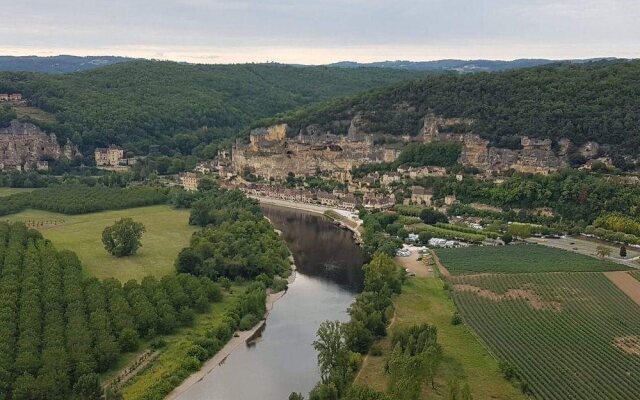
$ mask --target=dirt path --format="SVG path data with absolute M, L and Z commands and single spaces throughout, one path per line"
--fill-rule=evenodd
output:
M 430 252 L 436 265 L 437 266 L 442 277 L 443 277 L 447 278 L 451 276 L 451 274 L 441 262 L 439 258 L 433 250 L 430 250 Z
M 639 305 L 640 305 L 640 282 L 632 276 L 626 272 L 622 271 L 615 271 L 613 272 L 605 272 L 605 275 L 620 289 L 629 297 Z

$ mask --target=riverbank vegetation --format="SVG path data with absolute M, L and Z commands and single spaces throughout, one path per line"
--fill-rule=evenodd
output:
M 102 281 L 84 276 L 79 259 L 70 251 L 58 251 L 36 231 L 28 228 L 23 224 L 0 223 L 0 295 L 0 355 L 0 390 L 14 399 L 30 399 L 35 398 L 64 399 L 89 391 L 100 394 L 101 390 L 95 374 L 105 371 L 114 366 L 121 353 L 137 350 L 141 339 L 151 339 L 160 334 L 171 333 L 181 326 L 191 325 L 196 314 L 208 311 L 211 303 L 220 301 L 222 297 L 221 289 L 208 278 L 197 278 L 186 274 L 167 276 L 159 280 L 149 276 L 139 283 L 132 280 L 123 285 L 115 279 Z
M 191 210 L 190 223 L 204 227 L 194 234 L 189 247 L 182 250 L 176 261 L 177 272 L 184 272 L 213 279 L 226 278 L 231 280 L 242 279 L 253 279 L 261 275 L 265 276 L 269 282 L 276 276 L 285 277 L 290 273 L 289 251 L 281 237 L 275 232 L 273 226 L 264 217 L 257 201 L 248 198 L 238 191 L 231 191 L 213 188 L 204 193 L 202 198 L 193 203 Z
M 359 372 L 354 384 L 358 387 L 365 387 L 378 392 L 386 392 L 389 388 L 391 376 L 387 373 L 387 363 L 395 348 L 393 332 L 399 332 L 426 324 L 437 329 L 437 340 L 442 352 L 439 367 L 434 376 L 434 386 L 429 382 L 424 382 L 419 399 L 450 399 L 448 392 L 452 383 L 457 382 L 463 387 L 467 383 L 474 399 L 518 400 L 526 398 L 502 377 L 498 362 L 482 345 L 471 330 L 463 324 L 453 324 L 452 320 L 456 314 L 456 307 L 443 286 L 443 281 L 439 278 L 409 278 L 403 286 L 402 293 L 393 299 L 395 312 L 393 323 L 389 329 L 391 334 L 374 343 Z
M 227 290 L 221 303 L 214 304 L 210 312 L 196 317 L 192 326 L 179 332 L 175 335 L 163 337 L 160 343 L 162 352 L 149 366 L 127 383 L 122 392 L 126 400 L 162 400 L 175 388 L 191 375 L 199 370 L 205 362 L 215 355 L 233 336 L 237 329 L 245 330 L 250 327 L 243 326 L 249 318 L 255 318 L 251 326 L 265 313 L 266 292 L 263 284 L 259 283 L 232 285 Z

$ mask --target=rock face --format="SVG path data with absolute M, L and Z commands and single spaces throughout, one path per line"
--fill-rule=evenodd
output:
M 11 169 L 20 171 L 33 169 L 38 165 L 38 161 L 52 159 L 57 160 L 61 158 L 74 158 L 78 153 L 77 148 L 69 142 L 62 148 L 57 141 L 55 134 L 48 135 L 36 126 L 30 123 L 25 123 L 13 120 L 8 128 L 0 128 L 0 170 L 7 170 Z
M 425 142 L 444 141 L 453 141 L 462 143 L 463 147 L 459 162 L 467 166 L 473 166 L 488 171 L 506 171 L 512 169 L 520 172 L 539 173 L 546 174 L 557 170 L 567 165 L 564 158 L 554 153 L 551 140 L 547 139 L 543 140 L 532 139 L 526 136 L 521 137 L 521 150 L 491 147 L 488 140 L 482 139 L 479 135 L 471 133 L 453 133 L 449 131 L 452 127 L 469 125 L 474 121 L 458 118 L 443 118 L 430 114 L 425 117 L 424 124 L 421 134 Z M 565 142 L 562 147 L 569 147 Z
M 320 173 L 342 181 L 348 181 L 351 168 L 369 162 L 393 161 L 398 157 L 399 151 L 379 146 L 374 146 L 370 135 L 353 135 L 359 138 L 319 133 L 319 129 L 308 127 L 301 131 L 294 138 L 287 138 L 286 133 L 290 128 L 285 124 L 264 128 L 256 129 L 250 133 L 250 144 L 244 144 L 237 142 L 233 149 L 232 156 L 232 168 L 238 174 L 242 174 L 247 171 L 266 178 L 273 178 L 279 180 L 286 179 L 290 172 L 297 176 L 312 176 Z

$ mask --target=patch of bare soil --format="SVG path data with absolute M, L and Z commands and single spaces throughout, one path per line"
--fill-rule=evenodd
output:
M 605 272 L 605 274 L 609 280 L 610 280 L 621 290 L 630 298 L 640 306 L 640 281 L 636 279 L 625 271 L 613 271 L 611 272 Z
M 454 284 L 454 290 L 462 292 L 470 292 L 475 294 L 480 297 L 495 301 L 512 300 L 521 299 L 526 300 L 530 307 L 536 310 L 545 310 L 560 311 L 562 307 L 561 303 L 552 301 L 545 301 L 536 293 L 531 289 L 526 288 L 514 289 L 510 289 L 503 294 L 496 293 L 490 290 L 478 288 L 480 287 L 467 284 Z
M 625 352 L 629 354 L 636 355 L 640 355 L 640 336 L 637 335 L 633 336 L 616 337 L 613 341 L 615 346 Z

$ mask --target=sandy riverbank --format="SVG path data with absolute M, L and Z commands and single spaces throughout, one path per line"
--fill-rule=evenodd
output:
M 248 331 L 237 331 L 235 335 L 231 338 L 223 348 L 210 359 L 202 365 L 201 369 L 190 376 L 166 396 L 164 400 L 173 400 L 177 399 L 192 386 L 200 381 L 207 375 L 223 364 L 230 355 L 241 345 L 254 338 L 257 332 L 263 328 L 269 314 L 273 308 L 274 304 L 286 294 L 287 290 L 268 294 L 266 301 L 266 312 L 261 322 Z M 289 284 L 294 283 L 296 276 L 296 266 L 292 263 L 292 271 L 287 280 Z

